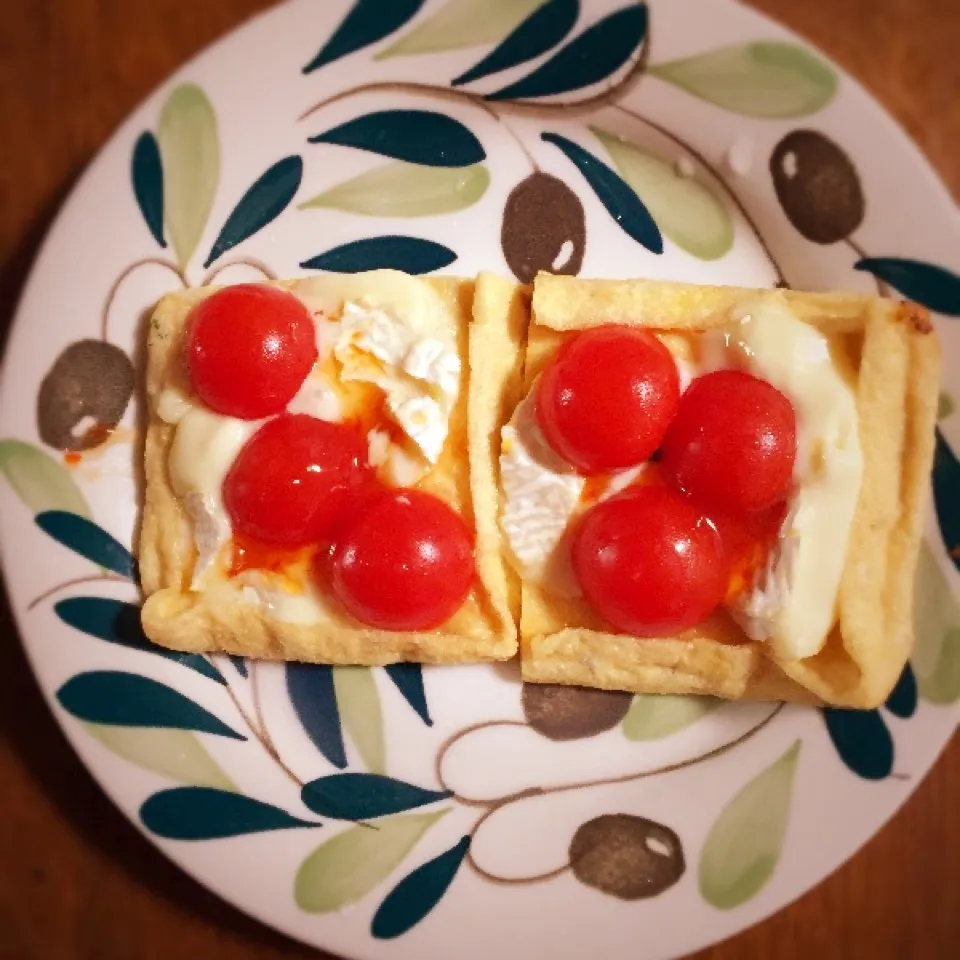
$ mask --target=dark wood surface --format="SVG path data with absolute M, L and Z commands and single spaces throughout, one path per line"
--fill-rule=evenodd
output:
M 20 649 L 8 611 L 1 606 L 0 633 L 3 655 L 0 691 L 0 957 L 31 960 L 197 957 L 266 958 L 318 956 L 238 913 L 179 872 L 129 826 L 87 775 L 48 714 Z M 0 332 L 5 333 L 28 267 L 48 226 L 79 173 L 131 109 L 185 59 L 269 3 L 260 0 L 4 0 L 0 30 Z M 890 824 L 834 876 L 765 923 L 698 955 L 698 960 L 808 960 L 947 958 L 960 952 L 960 739 L 955 738 L 932 772 Z M 956 198 L 960 193 L 960 2 L 949 0 L 754 0 L 753 5 L 806 35 L 867 86 L 915 138 Z

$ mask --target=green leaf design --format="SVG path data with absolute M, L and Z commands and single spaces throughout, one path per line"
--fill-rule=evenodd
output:
M 955 410 L 955 402 L 953 397 L 949 392 L 941 391 L 938 398 L 937 421 L 943 420 L 951 416 Z
M 687 252 L 703 260 L 714 260 L 723 257 L 732 247 L 734 240 L 734 226 L 728 207 L 704 184 L 692 177 L 678 174 L 671 163 L 606 131 L 591 128 L 608 152 L 621 176 L 643 201 L 663 234 Z
M 519 99 L 534 99 L 582 89 L 609 78 L 635 55 L 645 39 L 648 25 L 648 11 L 645 2 L 628 6 L 614 12 L 593 24 L 565 45 L 525 77 L 487 96 L 486 100 L 497 101 Z
M 960 276 L 943 266 L 906 258 L 863 258 L 854 265 L 855 269 L 871 273 L 891 286 L 908 298 L 927 307 L 932 311 L 955 317 L 960 317 Z
M 136 200 L 150 232 L 162 249 L 167 245 L 163 235 L 164 198 L 163 193 L 163 173 L 158 144 L 152 132 L 144 131 L 136 141 L 131 162 L 131 178 Z
M 508 69 L 540 56 L 562 41 L 572 29 L 580 13 L 580 0 L 550 0 L 535 11 L 479 62 L 452 81 L 452 86 L 459 86 Z
M 663 695 L 635 695 L 629 710 L 621 722 L 621 729 L 627 739 L 633 741 L 650 741 L 670 736 L 697 721 L 719 705 L 719 701 L 710 697 Z
M 300 209 L 323 208 L 376 217 L 410 217 L 435 216 L 463 210 L 475 203 L 485 194 L 490 182 L 489 172 L 483 163 L 457 168 L 432 168 L 400 161 L 393 161 L 334 186 L 300 205 Z
M 131 579 L 136 579 L 136 561 L 130 552 L 112 536 L 92 521 L 72 513 L 58 510 L 39 512 L 35 517 L 35 524 L 50 537 L 81 556 L 106 569 Z
M 70 597 L 54 604 L 54 612 L 66 624 L 93 637 L 166 659 L 191 669 L 205 677 L 225 686 L 226 680 L 214 664 L 203 655 L 170 650 L 151 643 L 142 629 L 139 606 L 110 598 L 92 597 Z
M 379 820 L 374 830 L 366 826 L 355 826 L 341 832 L 315 849 L 302 863 L 295 878 L 294 895 L 299 908 L 310 913 L 330 913 L 361 899 L 391 874 L 412 850 L 429 828 L 448 812 L 448 808 L 428 814 L 398 815 Z
M 328 41 L 312 60 L 301 71 L 307 74 L 358 50 L 377 42 L 401 27 L 418 12 L 424 0 L 356 0 L 354 5 Z
M 379 269 L 393 269 L 416 275 L 425 274 L 449 265 L 457 259 L 456 253 L 448 247 L 426 239 L 399 235 L 386 235 L 366 238 L 342 244 L 300 263 L 301 268 L 343 273 L 356 273 Z
M 448 0 L 440 9 L 391 45 L 376 55 L 375 60 L 417 55 L 478 46 L 496 42 L 511 32 L 533 11 L 544 4 L 547 0 Z
M 66 467 L 35 446 L 15 439 L 1 439 L 0 444 L 0 470 L 13 490 L 26 507 L 35 513 L 57 510 L 89 518 L 90 512 L 87 502 Z
M 374 112 L 357 117 L 322 133 L 309 137 L 307 142 L 332 144 L 363 150 L 391 158 L 432 167 L 464 167 L 479 163 L 486 157 L 483 146 L 473 133 L 460 121 L 433 110 L 405 109 L 394 109 Z
M 655 254 L 663 254 L 663 241 L 659 229 L 643 202 L 616 172 L 578 144 L 556 133 L 543 132 L 540 139 L 558 147 L 576 166 L 618 227 L 634 240 Z
M 142 768 L 184 784 L 207 787 L 236 792 L 236 786 L 214 760 L 192 732 L 176 729 L 131 728 L 85 723 L 87 731 L 113 753 Z
M 649 73 L 717 106 L 738 114 L 761 118 L 786 118 L 807 116 L 820 110 L 832 101 L 838 87 L 838 78 L 832 68 L 805 48 L 795 43 L 778 41 L 762 41 L 739 45 L 732 45 L 686 58 L 648 67 Z
M 150 795 L 140 808 L 140 818 L 145 827 L 159 836 L 169 839 L 191 841 L 215 839 L 253 833 L 294 828 L 320 828 L 322 824 L 293 817 L 281 808 L 238 793 L 205 787 L 190 786 L 169 789 Z
M 174 89 L 161 110 L 157 134 L 164 176 L 166 207 L 165 218 L 169 235 L 179 264 L 183 269 L 187 266 L 203 233 L 214 201 L 220 175 L 220 152 L 215 111 L 203 91 L 197 85 L 185 84 Z
M 319 815 L 335 819 L 362 821 L 402 812 L 449 798 L 450 792 L 428 790 L 387 776 L 365 773 L 339 773 L 318 778 L 305 784 L 302 789 L 301 797 L 305 805 Z
M 770 878 L 779 859 L 788 821 L 793 783 L 802 741 L 797 740 L 781 757 L 747 784 L 726 806 L 711 829 L 701 852 L 699 868 L 699 890 L 704 899 L 719 909 L 731 909 L 743 904 L 757 894 Z
M 911 659 L 920 696 L 928 702 L 939 705 L 950 705 L 960 700 L 960 605 L 946 577 L 928 545 L 924 542 L 919 556 L 914 607 L 915 644 Z
M 254 182 L 237 204 L 218 235 L 204 264 L 206 269 L 227 251 L 238 245 L 278 217 L 292 200 L 299 188 L 302 177 L 303 163 L 298 155 L 286 157 L 274 164 Z
M 386 769 L 386 760 L 382 711 L 374 678 L 370 667 L 346 667 L 333 668 L 333 683 L 342 726 L 355 745 L 364 763 L 371 772 L 382 774 Z
M 183 729 L 214 734 L 242 741 L 247 739 L 195 702 L 167 685 L 139 675 L 120 671 L 91 671 L 76 675 L 63 684 L 56 693 L 57 700 L 66 711 L 84 722 L 112 726 Z
M 441 900 L 453 880 L 469 849 L 471 841 L 470 836 L 463 836 L 454 847 L 419 867 L 402 880 L 388 895 L 375 914 L 371 926 L 371 934 L 377 939 L 393 939 L 405 933 L 427 916 Z

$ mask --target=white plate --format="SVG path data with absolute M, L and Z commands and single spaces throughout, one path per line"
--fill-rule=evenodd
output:
M 932 512 L 923 559 L 915 663 L 887 708 L 863 714 L 751 705 L 722 705 L 601 695 L 558 706 L 528 725 L 515 669 L 489 667 L 377 670 L 245 664 L 224 658 L 176 657 L 142 646 L 128 554 L 136 513 L 136 403 L 127 403 L 141 349 L 143 312 L 165 291 L 202 282 L 386 265 L 469 274 L 484 268 L 527 275 L 539 266 L 599 276 L 671 277 L 688 281 L 872 290 L 884 282 L 944 313 L 960 314 L 960 280 L 928 264 L 957 269 L 960 232 L 956 209 L 911 143 L 854 82 L 779 27 L 734 4 L 702 0 L 657 0 L 646 7 L 621 0 L 361 0 L 356 5 L 293 0 L 244 26 L 182 69 L 123 125 L 79 184 L 51 232 L 21 303 L 3 373 L 0 457 L 4 573 L 29 657 L 59 723 L 113 801 L 186 871 L 243 910 L 300 940 L 356 958 L 628 957 L 675 958 L 752 925 L 820 881 L 876 832 L 918 784 L 955 728 L 960 681 L 958 472 L 960 417 L 944 414 L 935 483 L 942 536 Z M 960 327 L 939 316 L 949 389 L 960 381 Z M 123 414 L 109 443 L 74 456 L 62 448 L 96 440 L 87 427 Z M 327 815 L 333 800 L 379 829 L 352 826 Z M 556 740 L 539 733 L 547 722 L 573 739 Z M 384 804 L 415 809 L 383 819 Z

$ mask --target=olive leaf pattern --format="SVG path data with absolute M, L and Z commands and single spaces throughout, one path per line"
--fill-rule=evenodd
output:
M 643 256 L 662 254 L 665 240 L 703 262 L 722 259 L 734 247 L 734 206 L 765 249 L 762 236 L 722 174 L 675 135 L 621 103 L 641 75 L 724 110 L 763 120 L 810 117 L 833 101 L 839 81 L 833 68 L 799 45 L 762 39 L 649 65 L 649 7 L 631 1 L 590 22 L 577 0 L 446 0 L 424 9 L 423 0 L 357 0 L 301 70 L 306 76 L 350 56 L 384 63 L 461 50 L 448 86 L 388 82 L 379 86 L 416 97 L 331 124 L 312 108 L 304 158 L 336 148 L 376 158 L 378 164 L 299 199 L 305 159 L 293 153 L 258 171 L 240 196 L 222 197 L 221 172 L 240 158 L 222 156 L 216 110 L 201 86 L 188 81 L 172 88 L 156 114 L 155 130 L 141 130 L 130 145 L 130 197 L 144 224 L 143 241 L 163 254 L 132 263 L 118 278 L 104 308 L 100 337 L 69 344 L 52 363 L 38 391 L 37 434 L 41 443 L 70 460 L 108 441 L 127 411 L 136 378 L 128 355 L 108 341 L 109 308 L 119 282 L 145 264 L 160 265 L 184 288 L 202 265 L 204 284 L 233 261 L 271 272 L 256 260 L 225 258 L 293 206 L 303 213 L 304 235 L 322 238 L 324 217 L 417 219 L 455 215 L 495 196 L 485 142 L 448 104 L 497 121 L 530 166 L 515 184 L 505 184 L 500 241 L 507 266 L 526 283 L 541 269 L 577 275 L 590 242 L 584 198 L 594 198 Z M 474 860 L 474 842 L 490 812 L 558 790 L 589 790 L 595 783 L 544 787 L 484 802 L 462 796 L 447 783 L 442 759 L 474 726 L 458 731 L 438 746 L 435 770 L 415 783 L 391 774 L 391 741 L 382 698 L 401 697 L 409 721 L 430 728 L 434 722 L 420 664 L 395 664 L 380 668 L 283 665 L 286 694 L 306 749 L 306 778 L 288 766 L 257 705 L 257 663 L 165 650 L 145 638 L 135 603 L 92 595 L 54 600 L 53 611 L 79 644 L 121 646 L 146 671 L 90 669 L 69 677 L 55 693 L 60 708 L 103 750 L 168 782 L 140 804 L 139 819 L 155 835 L 171 842 L 204 842 L 278 830 L 322 831 L 293 876 L 293 900 L 306 913 L 327 914 L 370 898 L 370 935 L 383 940 L 398 938 L 429 917 L 467 862 L 480 879 L 505 883 Z M 843 146 L 814 128 L 789 130 L 772 149 L 769 166 L 774 191 L 788 223 L 810 244 L 848 244 L 860 272 L 945 316 L 960 316 L 960 279 L 946 267 L 902 257 L 868 255 L 856 236 L 867 212 L 862 182 Z M 894 772 L 897 726 L 926 704 L 936 709 L 960 701 L 960 608 L 935 550 L 925 544 L 918 573 L 917 648 L 882 710 L 822 710 L 820 716 L 841 762 L 860 779 L 882 782 Z M 729 799 L 698 854 L 698 886 L 705 901 L 721 911 L 745 904 L 766 886 L 783 854 L 802 743 L 798 740 Z M 709 698 L 645 696 L 524 683 L 519 692 L 521 719 L 480 724 L 524 729 L 555 745 L 596 737 L 620 737 L 633 750 L 682 732 L 719 706 Z M 565 871 L 594 894 L 632 901 L 657 896 L 682 880 L 688 862 L 682 838 L 672 827 L 640 815 L 612 812 L 591 816 L 573 832 L 562 869 L 511 883 L 537 883 Z M 64 464 L 31 442 L 0 439 L 0 473 L 46 535 L 99 569 L 86 580 L 137 581 L 137 566 L 128 548 L 95 522 L 82 488 Z M 339 243 L 301 261 L 302 269 L 348 272 L 390 267 L 421 275 L 455 264 L 458 252 L 432 239 L 393 231 Z M 296 812 L 242 792 L 218 743 L 266 753 L 300 791 Z M 942 432 L 938 432 L 933 494 L 948 559 L 960 569 L 960 467 Z M 603 125 L 572 129 L 563 110 L 582 103 L 613 107 L 675 143 L 690 170 Z M 779 707 L 735 741 L 679 765 L 701 763 L 758 735 L 778 715 Z M 539 168 L 538 157 L 555 150 L 569 169 L 563 179 Z M 539 121 L 520 131 L 509 125 L 511 108 Z M 617 782 L 669 774 L 674 766 L 617 777 Z M 205 681 L 194 698 L 176 687 L 191 676 Z M 209 221 L 219 200 L 233 205 L 221 225 Z M 462 814 L 478 808 L 475 824 L 464 832 Z

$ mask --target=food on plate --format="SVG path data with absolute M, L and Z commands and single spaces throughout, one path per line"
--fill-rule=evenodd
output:
M 502 410 L 514 404 L 519 386 L 528 294 L 516 284 L 486 274 L 471 280 L 414 278 L 391 270 L 188 291 L 161 300 L 151 319 L 148 345 L 146 489 L 138 558 L 145 592 L 142 623 L 149 639 L 171 649 L 340 664 L 382 664 L 405 660 L 444 663 L 510 658 L 517 650 L 518 585 L 503 558 L 497 520 L 497 439 Z
M 535 279 L 521 399 L 501 429 L 502 529 L 509 557 L 521 580 L 521 655 L 524 680 L 627 691 L 818 702 L 868 709 L 884 701 L 903 669 L 912 641 L 912 588 L 933 451 L 940 351 L 926 311 L 914 305 L 854 294 L 809 294 L 636 281 L 584 280 L 541 273 Z

